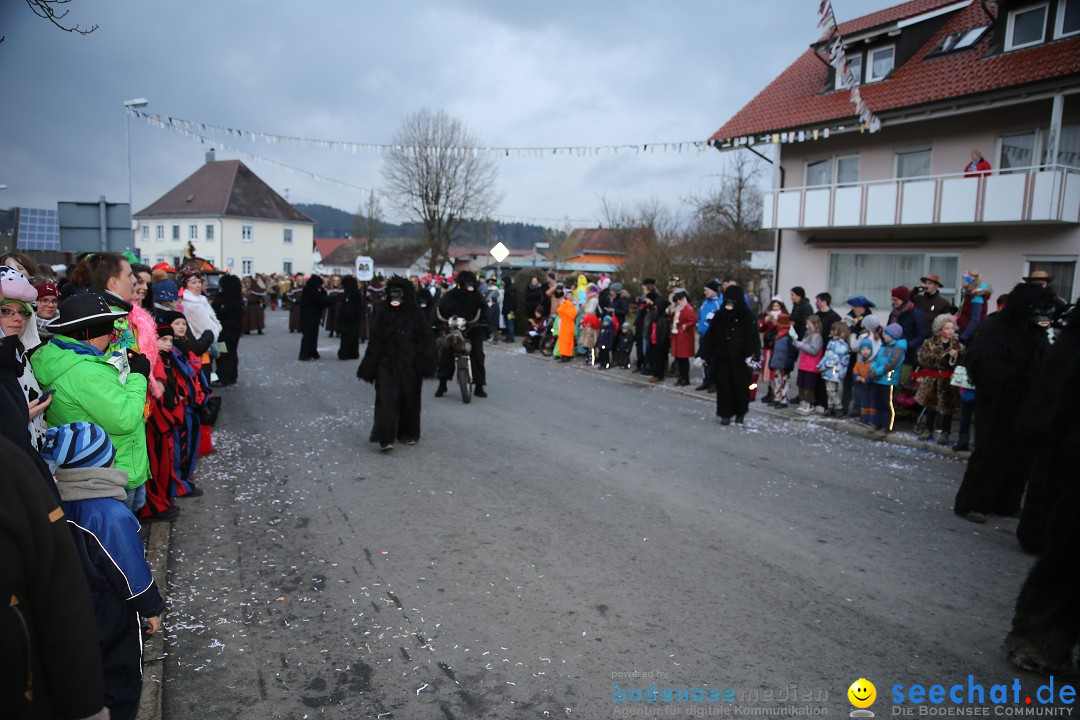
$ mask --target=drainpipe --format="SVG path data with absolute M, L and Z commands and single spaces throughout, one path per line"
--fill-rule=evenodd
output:
M 99 197 L 99 223 L 100 249 L 103 253 L 109 251 L 108 244 L 107 221 L 107 210 L 106 197 L 103 195 Z
M 986 0 L 980 0 L 980 4 L 983 11 L 985 15 L 989 18 L 990 22 L 990 26 L 991 30 L 996 24 L 997 20 L 997 16 L 991 13 Z

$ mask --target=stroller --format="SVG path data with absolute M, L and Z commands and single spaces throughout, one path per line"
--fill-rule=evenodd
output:
M 554 316 L 548 316 L 539 320 L 535 319 L 530 319 L 530 327 L 522 343 L 527 353 L 531 354 L 538 351 L 545 355 L 551 354 L 555 338 L 550 332 L 554 321 Z

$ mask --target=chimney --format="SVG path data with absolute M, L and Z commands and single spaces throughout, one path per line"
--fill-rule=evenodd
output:
M 210 163 L 215 161 L 215 148 L 211 148 L 206 152 L 205 157 L 206 163 Z

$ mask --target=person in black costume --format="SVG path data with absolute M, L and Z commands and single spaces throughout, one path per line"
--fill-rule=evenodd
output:
M 395 440 L 411 446 L 420 439 L 421 395 L 423 378 L 433 376 L 436 368 L 436 353 L 434 337 L 429 324 L 419 308 L 411 282 L 396 275 L 389 281 L 383 306 L 375 315 L 367 348 L 357 372 L 359 380 L 375 384 L 376 395 L 373 426 L 369 440 L 378 443 L 384 452 L 392 450 Z
M 340 339 L 338 354 L 339 360 L 359 359 L 360 334 L 360 325 L 365 309 L 366 300 L 354 276 L 349 275 L 342 279 L 342 293 L 339 303 L 337 317 L 337 327 Z
M 1048 356 L 1036 390 L 1032 393 L 1021 419 L 1021 426 L 1041 442 L 1035 453 L 1030 486 L 1026 497 L 1018 535 L 1025 549 L 1039 552 L 1040 556 L 1023 585 L 1017 600 L 1011 631 L 1003 644 L 1009 660 L 1020 668 L 1059 676 L 1075 674 L 1073 650 L 1080 638 L 1080 578 L 1075 571 L 1076 556 L 1080 551 L 1080 484 L 1076 480 L 1076 469 L 1080 459 L 1080 419 L 1072 405 L 1080 390 L 1080 323 L 1070 317 Z
M 1031 445 L 1021 440 L 1017 421 L 1025 401 L 1041 371 L 1042 362 L 1049 347 L 1047 329 L 1055 311 L 1054 296 L 1051 291 L 1033 284 L 1020 283 L 1009 293 L 1009 301 L 1005 308 L 984 321 L 967 352 L 964 363 L 977 392 L 976 419 L 978 439 L 954 502 L 954 513 L 973 522 L 984 523 L 987 515 L 1014 516 L 1019 510 L 1032 458 Z
M 323 286 L 323 278 L 317 275 L 312 275 L 307 281 L 302 291 L 299 303 L 300 310 L 299 327 L 302 337 L 299 356 L 299 360 L 304 361 L 320 358 L 317 347 L 319 328 L 323 313 L 328 301 L 326 292 Z
M 455 287 L 443 295 L 437 306 L 437 318 L 442 325 L 453 316 L 463 317 L 467 322 L 478 322 L 465 334 L 471 345 L 471 366 L 474 385 L 474 396 L 482 398 L 488 397 L 485 390 L 486 382 L 485 361 L 483 349 L 483 341 L 488 329 L 485 323 L 486 307 L 482 299 L 475 289 L 476 275 L 470 271 L 461 271 L 457 276 Z M 441 397 L 447 392 L 447 382 L 453 377 L 454 371 L 453 351 L 445 347 L 440 351 L 438 372 L 439 386 L 434 396 Z
M 243 323 L 247 310 L 241 280 L 236 276 L 227 274 L 220 277 L 219 292 L 211 304 L 222 327 L 217 341 L 225 344 L 225 349 L 216 360 L 217 385 L 232 385 L 238 380 L 238 344 L 243 331 Z
M 745 302 L 743 290 L 738 286 L 731 286 L 724 290 L 722 305 L 715 313 L 701 342 L 699 355 L 708 364 L 710 377 L 716 388 L 716 413 L 723 425 L 729 425 L 733 416 L 736 423 L 743 423 L 749 405 L 752 376 L 751 364 L 761 361 L 761 340 L 757 328 L 757 320 Z

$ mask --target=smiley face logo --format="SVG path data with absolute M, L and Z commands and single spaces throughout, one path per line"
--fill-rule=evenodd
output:
M 850 702 L 854 707 L 864 709 L 873 704 L 876 699 L 876 688 L 872 683 L 864 678 L 860 678 L 849 687 L 847 694 Z

